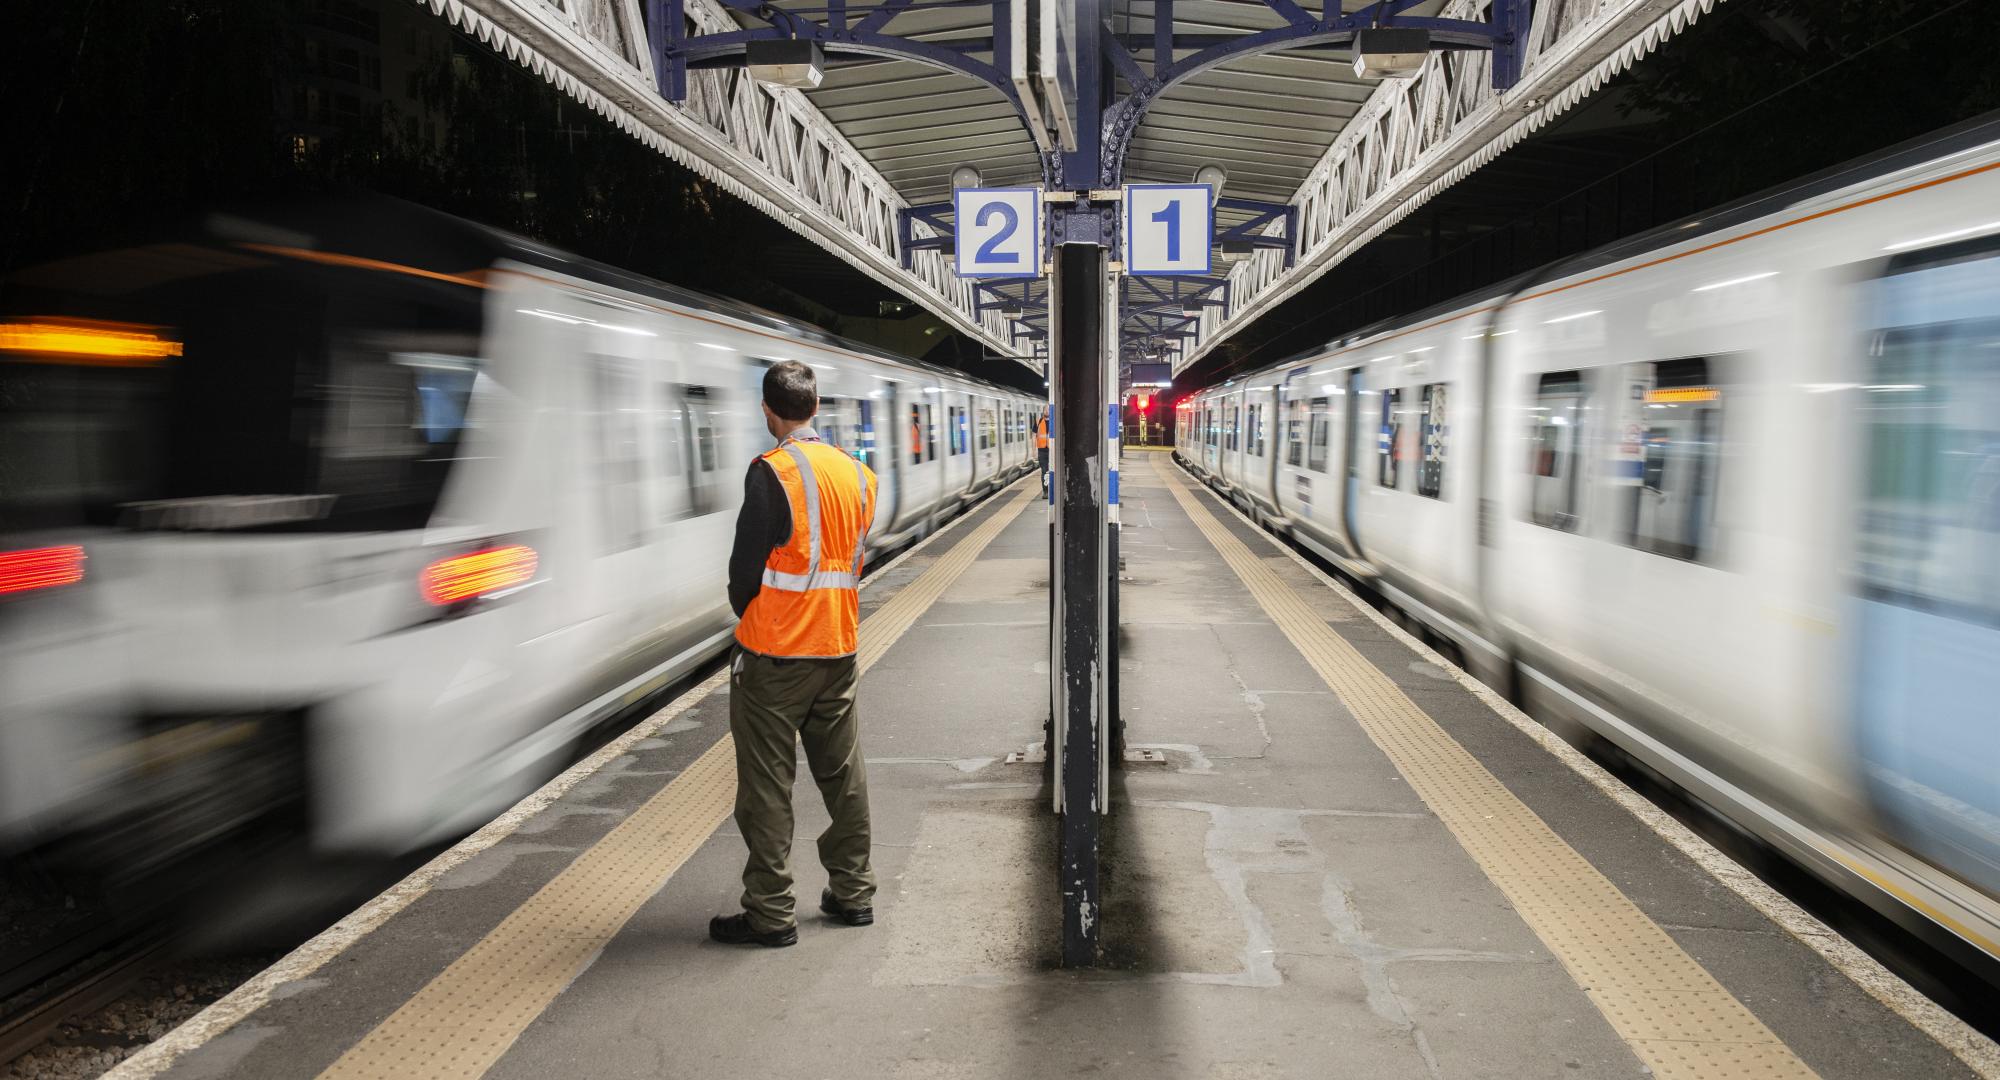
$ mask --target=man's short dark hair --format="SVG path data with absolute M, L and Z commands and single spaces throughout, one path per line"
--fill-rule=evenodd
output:
M 762 386 L 764 403 L 781 419 L 802 423 L 811 419 L 817 410 L 818 402 L 816 379 L 813 370 L 806 364 L 792 359 L 773 364 L 765 373 Z

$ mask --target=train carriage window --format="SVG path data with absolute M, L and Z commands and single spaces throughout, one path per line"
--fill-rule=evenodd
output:
M 912 405 L 910 409 L 910 420 L 909 424 L 911 465 L 921 464 L 925 459 L 923 452 L 924 441 L 923 436 L 923 406 Z
M 1239 446 L 1240 407 L 1234 404 L 1225 407 L 1224 449 L 1232 452 L 1237 450 Z
M 1580 530 L 1579 480 L 1581 460 L 1578 454 L 1587 399 L 1579 371 L 1545 373 L 1540 376 L 1529 422 L 1529 520 L 1538 525 L 1571 532 Z
M 30 272 L 8 287 L 9 320 L 62 314 L 127 319 L 163 327 L 163 336 L 185 344 L 185 354 L 148 364 L 86 367 L 63 357 L 10 356 L 0 367 L 0 531 L 121 523 L 135 528 L 178 527 L 193 514 L 207 526 L 239 531 L 334 532 L 420 528 L 430 521 L 485 408 L 511 405 L 479 361 L 479 306 L 415 293 L 380 281 L 326 293 L 284 268 L 244 269 L 205 278 L 137 273 L 158 261 L 152 248 L 82 255 L 43 285 Z M 254 514 L 237 507 L 249 495 L 277 496 Z M 91 282 L 85 297 L 57 288 L 57 280 Z M 587 396 L 591 377 L 587 367 L 578 371 Z
M 842 403 L 840 398 L 822 396 L 819 400 L 818 410 L 812 423 L 815 431 L 826 444 L 843 449 L 843 419 L 841 407 Z
M 1288 404 L 1288 417 L 1286 423 L 1287 464 L 1296 467 L 1303 463 L 1303 446 L 1305 435 L 1303 418 L 1305 402 L 1301 399 L 1293 399 Z
M 1392 489 L 1398 488 L 1400 483 L 1402 443 L 1401 389 L 1393 388 L 1381 391 L 1381 410 L 1377 446 L 1379 486 Z
M 935 460 L 938 456 L 938 428 L 935 405 L 926 404 L 922 406 L 923 412 L 924 446 L 924 460 Z
M 687 418 L 688 458 L 692 467 L 689 471 L 690 512 L 697 516 L 713 513 L 724 508 L 721 490 L 721 432 L 715 416 L 715 392 L 710 386 L 684 385 L 680 389 L 680 405 Z
M 1260 457 L 1264 455 L 1262 417 L 1262 405 L 1259 403 L 1248 406 L 1248 421 L 1246 451 L 1252 455 Z
M 1623 499 L 1619 518 L 1623 542 L 1641 550 L 1683 560 L 1702 561 L 1712 553 L 1717 475 L 1719 465 L 1723 395 L 1710 358 L 1699 357 L 1626 366 L 1627 381 L 1621 403 L 1624 413 L 1615 453 L 1617 465 L 1612 478 Z
M 1855 389 L 1867 439 L 1860 574 L 1870 598 L 2000 628 L 2000 301 L 2000 251 L 1989 241 L 1900 257 L 1874 286 L 1879 330 L 1869 339 L 1868 382 Z M 1972 257 L 1953 253 L 1969 246 Z
M 1441 498 L 1449 434 L 1447 411 L 1447 383 L 1426 384 L 1421 390 L 1422 414 L 1420 429 L 1420 458 L 1417 473 L 1417 490 L 1419 495 L 1432 498 Z
M 1310 443 L 1308 457 L 1308 467 L 1314 471 L 1324 473 L 1328 471 L 1330 436 L 1330 399 L 1326 397 L 1311 398 L 1310 423 Z
M 994 411 L 990 408 L 980 408 L 978 415 L 978 450 L 987 451 L 995 448 L 995 428 Z

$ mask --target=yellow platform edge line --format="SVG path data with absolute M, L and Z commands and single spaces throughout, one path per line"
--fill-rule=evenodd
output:
M 1158 477 L 1244 585 L 1473 860 L 1504 895 L 1640 1060 L 1663 1080 L 1718 1077 L 1810 1077 L 1816 1075 L 1795 1053 L 1641 910 L 1312 610 L 1311 606 L 1259 559 L 1190 492 L 1162 458 L 1153 459 Z
M 544 886 L 320 1074 L 321 1080 L 405 1080 L 422 1077 L 476 1078 L 483 1075 L 731 813 L 735 797 L 734 742 L 728 734 Z M 1026 487 L 863 621 L 858 663 L 865 674 L 1038 495 Z

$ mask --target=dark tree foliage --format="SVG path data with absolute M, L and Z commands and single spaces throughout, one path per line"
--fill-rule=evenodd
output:
M 0 4 L 0 90 L 11 128 L 0 174 L 0 266 L 121 242 L 183 215 L 193 203 L 262 194 L 284 180 L 285 163 L 274 136 L 273 70 L 284 35 L 283 5 L 244 0 L 77 0 L 67 4 Z
M 1648 120 L 1663 148 L 1684 142 L 1700 166 L 1685 172 L 1698 206 L 1723 202 L 1860 156 L 2000 107 L 2000 7 L 1987 0 L 1754 0 L 1723 5 L 1634 73 L 1621 108 Z

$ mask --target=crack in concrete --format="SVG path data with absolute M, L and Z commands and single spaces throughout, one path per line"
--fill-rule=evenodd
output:
M 1232 682 L 1236 685 L 1240 696 L 1249 708 L 1262 742 L 1262 747 L 1257 754 L 1247 756 L 1252 760 L 1266 758 L 1273 742 L 1266 719 L 1266 709 L 1260 693 L 1250 689 L 1239 673 L 1236 653 L 1227 646 L 1211 625 L 1211 632 L 1224 658 L 1224 668 Z

